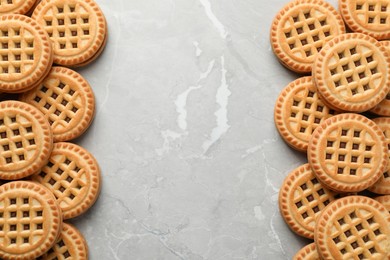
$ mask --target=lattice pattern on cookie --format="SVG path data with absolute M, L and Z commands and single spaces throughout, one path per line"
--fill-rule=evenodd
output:
M 314 223 L 316 217 L 320 212 L 324 208 L 334 199 L 331 197 L 315 177 L 301 184 L 294 193 L 294 202 L 296 206 L 297 211 L 302 218 L 302 221 L 307 224 Z
M 297 57 L 306 58 L 317 54 L 321 49 L 325 42 L 332 38 L 333 38 L 331 25 L 327 21 L 327 13 L 320 13 L 320 11 L 314 8 L 309 9 L 300 9 L 298 14 L 290 16 L 286 22 L 283 30 L 285 37 L 285 39 L 292 53 Z
M 23 163 L 30 160 L 34 155 L 37 148 L 35 137 L 36 134 L 33 132 L 33 128 L 32 123 L 30 120 L 19 114 L 19 115 L 8 116 L 4 116 L 0 118 L 0 161 L 2 165 L 12 165 L 16 164 Z
M 382 241 L 386 240 L 387 236 L 382 233 L 380 224 L 376 222 L 375 218 L 373 213 L 366 210 L 357 208 L 358 209 L 351 210 L 349 214 L 334 221 L 332 231 L 331 238 L 345 258 L 352 259 L 373 259 L 373 256 L 377 253 L 383 253 L 379 247 Z M 355 249 L 360 248 L 360 251 Z
M 42 256 L 37 258 L 37 260 L 58 259 L 67 259 L 72 257 L 69 251 L 69 249 L 63 239 L 59 239 L 59 240 L 46 254 Z
M 382 73 L 378 69 L 378 62 L 373 50 L 361 45 L 354 45 L 356 46 L 351 46 L 347 49 L 342 50 L 334 54 L 329 63 L 328 68 L 334 85 L 335 91 L 345 97 L 351 97 L 358 94 L 363 94 L 366 92 L 377 88 L 381 82 L 379 79 L 382 77 Z
M 327 135 L 327 141 L 325 151 L 325 164 L 334 167 L 333 172 L 339 175 L 348 175 L 361 177 L 371 172 L 372 165 L 371 160 L 376 155 L 373 151 L 376 144 L 374 139 L 367 137 L 371 135 L 366 130 L 362 130 L 358 128 L 344 128 L 338 127 L 338 129 L 332 132 Z
M 13 247 L 24 247 L 27 245 L 35 245 L 41 239 L 44 234 L 43 230 L 44 226 L 44 208 L 38 200 L 28 196 L 19 196 L 17 197 L 5 198 L 0 205 L 0 241 L 2 245 Z
M 53 5 L 49 12 L 44 17 L 46 25 L 45 28 L 54 43 L 56 49 L 60 50 L 65 49 L 76 49 L 85 47 L 89 42 L 91 38 L 90 32 L 91 28 L 90 21 L 90 15 L 87 10 L 79 2 L 73 5 L 69 4 L 65 4 L 62 6 Z
M 23 27 L 10 27 L 6 29 L 0 30 L 0 74 L 19 74 L 27 72 L 34 64 L 34 35 L 30 31 Z
M 354 12 L 356 16 L 363 24 L 378 25 L 387 25 L 390 21 L 390 2 L 387 0 L 356 0 L 356 3 Z
M 303 95 L 295 95 L 291 107 L 291 112 L 289 120 L 291 126 L 293 126 L 297 132 L 303 133 L 311 136 L 312 133 L 315 129 L 322 121 L 326 119 L 331 115 L 335 114 L 335 111 L 326 107 L 321 100 L 319 100 L 317 92 L 305 89 Z
M 48 115 L 48 120 L 51 125 L 53 129 L 64 129 L 69 125 L 76 114 L 82 106 L 82 99 L 78 90 L 70 85 L 60 81 L 61 80 L 55 79 L 57 80 L 49 81 L 45 82 L 46 86 L 45 85 L 41 86 L 40 90 L 32 100 L 34 102 Z
M 54 194 L 57 199 L 58 204 L 63 208 L 74 203 L 73 200 L 77 199 L 77 197 L 82 196 L 82 189 L 88 185 L 87 177 L 86 179 L 85 175 L 86 173 L 84 168 L 76 164 L 76 162 L 70 158 L 64 155 L 57 155 L 51 157 L 49 162 L 42 170 L 39 175 L 42 179 L 41 183 L 50 188 Z

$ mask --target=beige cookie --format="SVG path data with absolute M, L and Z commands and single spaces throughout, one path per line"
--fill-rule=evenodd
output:
M 385 196 L 381 196 L 374 198 L 374 199 L 382 204 L 390 214 L 390 195 L 383 195 Z
M 50 122 L 53 133 L 53 138 L 55 142 L 66 141 L 73 139 L 84 133 L 91 123 L 93 119 L 95 108 L 95 99 L 91 88 L 88 82 L 78 73 L 70 69 L 62 67 L 54 67 L 40 86 L 22 94 L 19 99 L 36 107 L 45 115 L 46 119 Z
M 315 231 L 315 240 L 318 252 L 324 260 L 337 259 L 376 259 L 381 260 L 390 258 L 390 215 L 383 205 L 376 201 L 367 197 L 361 196 L 349 196 L 337 200 L 328 205 L 323 211 L 317 220 Z
M 0 103 L 0 178 L 10 180 L 20 179 L 39 171 L 48 161 L 53 146 L 52 133 L 49 124 L 40 111 L 31 105 L 17 101 L 4 101 Z
M 319 93 L 331 106 L 343 111 L 362 112 L 371 109 L 380 103 L 386 96 L 390 89 L 390 53 L 386 51 L 385 47 L 372 37 L 362 34 L 353 33 L 341 35 L 336 37 L 325 45 L 316 57 L 313 68 L 313 77 Z
M 345 27 L 341 17 L 335 9 L 331 5 L 324 1 L 318 0 L 295 0 L 286 5 L 274 18 L 271 29 L 271 45 L 275 54 L 283 65 L 290 69 L 299 73 L 307 73 L 311 72 L 315 56 L 321 49 L 326 42 L 332 39 L 336 36 L 345 33 Z
M 315 243 L 311 243 L 299 250 L 293 258 L 293 260 L 320 260 L 320 258 L 318 252 L 317 252 Z
M 52 247 L 56 241 L 62 225 L 62 216 L 61 211 L 52 193 L 41 185 L 32 182 L 22 181 L 15 181 L 0 186 L 0 257 L 3 259 L 33 259 L 41 255 Z
M 72 225 L 63 222 L 62 230 L 56 243 L 48 252 L 41 256 L 36 259 L 37 260 L 69 259 L 74 260 L 88 260 L 88 247 L 86 242 L 84 238 L 80 232 Z
M 390 194 L 390 163 L 389 163 L 387 168 L 382 175 L 378 181 L 372 186 L 367 189 L 378 194 Z M 384 136 L 385 136 L 387 145 L 389 150 L 389 157 L 390 155 L 390 118 L 386 117 L 382 117 L 380 118 L 373 119 L 373 120 L 380 128 L 383 132 Z
M 94 203 L 99 195 L 101 182 L 100 177 L 100 172 L 99 167 L 94 157 L 85 149 L 77 145 L 70 143 L 61 142 L 54 144 L 54 148 L 48 163 L 42 168 L 41 172 L 32 176 L 32 180 L 40 183 L 53 192 L 63 212 L 64 219 L 73 218 L 80 215 L 88 210 Z
M 312 239 L 314 238 L 314 232 L 315 222 L 322 209 L 324 209 L 331 201 L 335 200 L 335 193 L 322 185 L 316 177 L 309 164 L 304 164 L 293 171 L 286 177 L 280 189 L 279 196 L 279 206 L 281 214 L 286 222 L 293 231 L 299 235 Z
M 345 113 L 336 115 L 326 120 L 317 127 L 309 143 L 308 152 L 308 159 L 317 177 L 324 184 L 330 189 L 341 192 L 354 192 L 361 191 L 369 187 L 378 181 L 384 171 L 386 170 L 389 158 L 387 153 L 388 149 L 384 134 L 378 126 L 372 121 L 362 115 Z
M 35 5 L 37 1 L 38 0 L 1 0 L 0 3 L 0 13 L 1 15 L 8 14 L 27 14 Z
M 97 4 L 92 0 L 43 0 L 36 8 L 33 13 L 32 18 L 44 27 L 53 42 L 54 54 L 54 63 L 65 66 L 78 66 L 94 59 L 104 45 L 106 32 L 107 28 L 104 16 Z
M 280 134 L 287 143 L 296 150 L 306 152 L 310 137 L 315 128 L 324 120 L 335 114 L 334 110 L 328 108 L 320 99 L 317 93 L 316 88 L 313 83 L 312 77 L 302 77 L 292 82 L 282 90 L 276 102 L 274 112 L 274 118 L 275 124 Z
M 390 39 L 390 5 L 389 0 L 339 0 L 339 9 L 342 16 L 344 20 L 347 25 L 352 31 L 367 34 L 379 40 Z
M 47 34 L 37 22 L 26 16 L 20 15 L 4 15 L 0 17 L 0 92 L 19 93 L 35 87 L 45 77 L 50 70 L 53 59 L 53 55 L 52 46 Z

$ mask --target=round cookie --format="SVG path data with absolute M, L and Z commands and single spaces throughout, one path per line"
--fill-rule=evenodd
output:
M 367 197 L 361 196 L 349 196 L 337 200 L 328 205 L 322 212 L 317 221 L 315 231 L 315 240 L 318 252 L 323 259 L 387 259 L 390 255 L 390 215 L 383 205 L 376 201 Z
M 35 260 L 44 260 L 61 259 L 84 260 L 88 260 L 88 247 L 86 242 L 84 238 L 80 232 L 72 225 L 63 222 L 62 230 L 58 239 L 56 243 L 48 252 L 41 256 Z
M 344 111 L 362 112 L 371 109 L 380 103 L 386 96 L 390 89 L 390 53 L 386 51 L 385 47 L 372 37 L 362 34 L 353 33 L 341 35 L 336 37 L 325 45 L 316 57 L 313 68 L 313 78 L 320 94 L 331 106 Z
M 40 111 L 31 105 L 17 101 L 4 101 L 0 103 L 0 178 L 10 180 L 20 179 L 33 174 L 41 169 L 47 162 L 53 147 L 52 133 L 49 124 Z
M 61 211 L 52 193 L 41 185 L 32 182 L 24 181 L 15 181 L 0 186 L 0 257 L 3 259 L 33 259 L 41 255 L 52 247 L 56 240 L 61 229 L 62 223 L 62 216 Z
M 385 138 L 380 128 L 372 121 L 362 115 L 345 113 L 333 116 L 322 123 L 316 128 L 309 143 L 308 152 L 308 159 L 317 177 L 324 184 L 331 189 L 340 192 L 356 192 L 361 191 L 369 187 L 375 183 L 386 169 L 388 164 L 387 145 Z
M 339 0 L 339 9 L 342 16 L 344 20 L 347 25 L 353 32 L 357 32 L 366 34 L 371 36 L 379 40 L 390 39 L 390 6 L 388 0 Z
M 95 99 L 91 88 L 87 81 L 78 73 L 70 69 L 62 67 L 53 67 L 51 71 L 39 87 L 24 93 L 20 96 L 20 100 L 28 103 L 38 108 L 45 116 L 51 125 L 53 133 L 53 138 L 55 142 L 68 141 L 78 137 L 86 131 L 93 119 L 95 108 Z
M 284 219 L 291 229 L 296 233 L 307 238 L 312 239 L 314 238 L 314 228 L 316 219 L 320 213 L 331 201 L 335 200 L 335 193 L 322 185 L 315 176 L 309 164 L 304 164 L 293 171 L 286 177 L 280 189 L 279 196 L 279 205 L 280 211 Z
M 374 198 L 374 199 L 382 204 L 390 214 L 390 195 L 383 195 L 385 196 L 381 196 Z
M 27 14 L 35 5 L 38 0 L 2 0 L 0 4 L 0 15 L 9 14 Z
M 317 252 L 315 243 L 312 243 L 307 245 L 297 252 L 295 256 L 294 255 L 293 260 L 320 260 L 320 258 L 318 252 Z
M 61 142 L 55 144 L 51 156 L 47 165 L 42 168 L 41 172 L 32 176 L 32 180 L 38 182 L 51 190 L 57 199 L 57 201 L 62 210 L 64 219 L 73 218 L 80 215 L 86 211 L 95 203 L 100 191 L 100 172 L 99 167 L 95 159 L 90 153 L 80 146 L 70 143 Z
M 321 49 L 325 43 L 337 35 L 345 33 L 345 27 L 342 18 L 334 8 L 328 3 L 321 0 L 295 0 L 286 5 L 274 18 L 271 29 L 271 45 L 274 52 L 282 64 L 291 70 L 300 73 L 307 73 L 311 72 L 312 66 L 316 55 Z
M 19 93 L 27 90 L 31 88 L 44 78 L 50 70 L 53 60 L 53 53 L 51 43 L 47 34 L 37 22 L 26 16 L 20 15 L 4 15 L 0 17 L 0 92 Z
M 372 109 L 369 111 L 377 115 L 390 117 L 390 95 L 388 92 L 386 96 L 377 106 L 376 106 Z M 387 49 L 388 53 L 390 53 L 390 41 L 381 41 L 380 43 Z
M 390 163 L 389 163 L 387 168 L 382 175 L 378 181 L 372 186 L 367 189 L 371 191 L 378 194 L 390 194 Z M 372 120 L 380 127 L 380 128 L 383 132 L 384 136 L 385 136 L 388 148 L 390 148 L 390 122 L 390 118 L 386 117 L 382 117 L 380 118 L 376 118 Z M 390 149 L 389 150 L 389 157 L 390 155 Z
M 101 48 L 105 44 L 106 26 L 104 15 L 96 3 L 92 0 L 43 0 L 38 5 L 34 11 L 32 17 L 34 19 L 45 28 L 53 43 L 54 53 L 54 63 L 65 66 L 79 66 L 94 58 Z
M 315 128 L 324 120 L 335 114 L 334 110 L 328 108 L 320 99 L 317 93 L 316 88 L 313 83 L 311 76 L 300 78 L 292 82 L 282 90 L 276 102 L 274 112 L 274 118 L 275 124 L 280 134 L 283 138 L 290 146 L 299 151 L 306 152 L 309 140 Z

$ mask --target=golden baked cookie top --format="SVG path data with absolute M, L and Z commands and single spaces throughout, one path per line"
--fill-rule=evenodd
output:
M 63 222 L 62 230 L 56 243 L 48 252 L 41 256 L 36 259 L 37 260 L 67 259 L 78 260 L 88 260 L 88 247 L 86 242 L 84 238 L 80 232 L 72 225 Z
M 284 66 L 292 70 L 301 73 L 307 73 L 311 72 L 313 62 L 316 55 L 321 49 L 323 45 L 337 35 L 345 33 L 345 27 L 342 18 L 334 8 L 328 3 L 321 0 L 295 0 L 286 5 L 276 16 L 273 21 L 271 29 L 271 45 L 276 55 Z
M 34 6 L 37 0 L 0 0 L 0 14 L 25 14 L 31 10 Z
M 308 160 L 317 177 L 324 184 L 330 189 L 341 192 L 355 192 L 363 190 L 374 184 L 380 177 L 387 167 L 388 161 L 388 147 L 382 130 L 372 121 L 362 115 L 345 113 L 336 115 L 326 120 L 317 127 L 309 143 L 308 152 Z
M 279 207 L 282 215 L 286 222 L 293 231 L 299 235 L 312 239 L 314 238 L 314 228 L 316 219 L 324 208 L 335 199 L 336 193 L 323 186 L 321 182 L 316 177 L 309 164 L 304 164 L 291 172 L 284 181 L 280 189 L 279 196 Z
M 96 200 L 100 191 L 100 169 L 94 157 L 85 149 L 75 144 L 63 142 L 55 143 L 48 164 L 42 168 L 40 172 L 32 176 L 32 180 L 40 183 L 46 187 L 54 194 L 63 213 L 64 219 L 68 219 L 78 216 L 88 210 Z
M 379 40 L 386 39 L 390 39 L 390 4 L 389 0 L 339 0 L 339 6 L 340 12 L 345 22 L 350 29 L 355 32 L 364 33 L 369 35 Z
M 293 260 L 320 260 L 318 252 L 317 252 L 315 243 L 312 243 L 307 245 L 297 252 L 295 256 L 294 255 Z
M 32 87 L 48 73 L 47 68 L 51 66 L 53 57 L 52 54 L 52 46 L 47 34 L 37 22 L 26 16 L 20 15 L 2 15 L 0 18 L 0 91 L 16 93 L 25 91 Z
M 383 45 L 373 38 L 363 34 L 352 33 L 338 36 L 326 44 L 316 58 L 313 68 L 313 77 L 319 92 L 324 99 L 334 107 L 340 110 L 346 111 L 361 112 L 371 109 L 384 99 L 389 91 L 390 87 L 390 54 Z
M 4 101 L 0 103 L 0 178 L 10 180 L 19 179 L 30 175 L 36 172 L 46 164 L 52 150 L 53 143 L 51 130 L 49 124 L 42 114 L 37 108 L 25 103 L 17 101 Z
M 46 31 L 52 41 L 54 50 L 54 62 L 59 65 L 72 66 L 88 61 L 97 53 L 104 42 L 106 31 L 106 24 L 104 16 L 97 4 L 92 0 L 42 0 L 33 13 L 32 18 L 38 22 Z
M 370 198 L 362 196 L 348 196 L 337 200 L 328 205 L 319 217 L 315 229 L 315 239 L 318 252 L 323 259 L 387 259 L 390 255 L 389 246 L 390 248 L 390 215 L 383 205 L 376 201 Z
M 53 194 L 41 185 L 32 182 L 24 181 L 10 182 L 0 186 L 0 257 L 3 259 L 33 259 L 50 249 L 55 242 L 61 229 L 62 221 L 61 211 L 57 204 Z
M 28 103 L 38 108 L 45 116 L 51 125 L 54 142 L 68 141 L 77 137 L 84 133 L 91 123 L 94 115 L 95 107 L 95 99 L 91 88 L 88 82 L 78 73 L 70 69 L 62 67 L 53 67 L 50 73 L 44 80 L 40 86 L 22 94 L 20 100 Z
M 308 143 L 314 129 L 324 120 L 330 117 L 336 113 L 334 110 L 327 107 L 320 98 L 311 76 L 300 78 L 292 82 L 281 91 L 275 105 L 274 114 L 274 119 L 276 127 L 283 138 L 290 146 L 299 151 L 305 152 L 307 149 Z

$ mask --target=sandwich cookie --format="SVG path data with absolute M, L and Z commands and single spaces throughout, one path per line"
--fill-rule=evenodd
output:
M 276 102 L 274 112 L 274 118 L 275 124 L 280 134 L 283 138 L 290 146 L 299 151 L 306 152 L 310 137 L 315 128 L 324 120 L 335 114 L 334 110 L 327 107 L 320 99 L 311 77 L 302 77 L 292 82 L 282 90 Z
M 72 225 L 63 222 L 62 230 L 56 243 L 48 252 L 41 256 L 35 260 L 46 260 L 61 259 L 84 260 L 88 260 L 88 249 L 87 244 L 84 238 L 80 232 Z
M 372 121 L 362 115 L 345 113 L 333 116 L 322 123 L 316 128 L 309 143 L 308 150 L 308 160 L 318 179 L 330 189 L 340 192 L 356 192 L 361 191 L 371 186 L 377 182 L 387 168 L 388 162 L 388 146 L 384 135 L 380 128 Z
M 353 32 L 357 32 L 367 34 L 379 40 L 390 39 L 390 5 L 388 0 L 339 0 L 339 9 L 342 16 L 344 20 L 347 25 Z
M 53 67 L 51 71 L 40 86 L 22 94 L 20 100 L 28 103 L 38 108 L 45 116 L 51 125 L 54 142 L 68 141 L 78 137 L 85 132 L 91 123 L 94 115 L 95 107 L 95 99 L 91 88 L 87 81 L 78 73 L 70 69 L 62 67 Z
M 345 27 L 342 18 L 338 13 L 329 3 L 319 0 L 295 0 L 286 5 L 276 16 L 273 21 L 271 29 L 271 45 L 274 52 L 282 64 L 291 70 L 300 73 L 307 73 L 311 72 L 314 59 L 325 43 L 332 39 L 336 36 L 345 33 Z
M 328 205 L 323 211 L 317 220 L 315 231 L 315 240 L 318 251 L 323 260 L 334 259 L 388 259 L 390 255 L 390 215 L 383 205 L 376 201 L 367 197 L 361 196 L 349 196 L 337 200 Z
M 70 143 L 61 142 L 53 144 L 55 145 L 47 165 L 42 168 L 41 172 L 32 176 L 32 180 L 37 182 L 48 188 L 55 196 L 59 205 L 62 210 L 64 219 L 69 219 L 80 215 L 88 210 L 94 203 L 99 195 L 101 182 L 100 177 L 100 172 L 99 167 L 95 159 L 90 153 L 80 146 Z
M 96 3 L 92 0 L 42 0 L 35 9 L 32 16 L 48 33 L 53 43 L 54 53 L 54 63 L 65 66 L 73 66 L 75 67 L 87 64 L 97 57 L 96 54 L 100 53 L 106 42 L 106 22 L 102 12 Z
M 322 185 L 314 174 L 309 164 L 304 164 L 293 171 L 286 177 L 280 189 L 279 196 L 279 205 L 280 211 L 284 219 L 291 229 L 296 233 L 307 238 L 312 239 L 314 238 L 314 230 L 316 219 L 320 213 L 331 201 L 335 200 L 335 193 Z
M 20 179 L 38 172 L 47 162 L 51 153 L 53 145 L 52 134 L 50 126 L 44 116 L 37 108 L 25 103 L 17 101 L 4 101 L 0 103 L 0 179 L 13 180 Z
M 61 211 L 52 193 L 41 185 L 32 182 L 24 181 L 15 181 L 0 186 L 0 257 L 3 259 L 33 259 L 41 255 L 50 249 L 55 243 L 62 226 L 62 216 Z
M 26 16 L 20 15 L 4 15 L 0 17 L 0 92 L 19 93 L 37 86 L 49 72 L 53 61 L 53 55 L 52 46 L 47 34 L 37 22 Z
M 320 94 L 333 108 L 344 111 L 361 112 L 371 109 L 380 103 L 386 96 L 390 89 L 390 54 L 381 43 L 368 35 L 354 33 L 341 35 L 336 37 L 325 45 L 316 57 L 313 68 L 313 78 Z
M 317 252 L 315 243 L 311 243 L 299 250 L 293 258 L 293 260 L 320 260 L 320 258 L 318 252 Z

